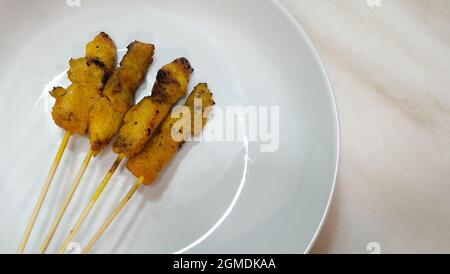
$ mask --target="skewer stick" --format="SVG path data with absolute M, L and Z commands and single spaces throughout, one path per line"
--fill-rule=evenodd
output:
M 54 159 L 48 175 L 41 191 L 40 195 L 34 208 L 30 219 L 18 249 L 17 253 L 23 253 L 37 218 L 45 198 L 47 194 L 53 178 L 59 165 L 61 159 L 64 153 L 66 147 L 71 135 L 71 131 L 66 131 Z
M 82 254 L 85 254 L 89 252 L 93 246 L 98 240 L 109 226 L 114 220 L 123 208 L 132 197 L 137 190 L 143 182 L 144 178 L 142 175 L 125 196 L 120 202 L 118 205 L 109 216 L 100 228 L 86 246 L 82 251 Z
M 87 154 L 79 171 L 71 186 L 69 193 L 67 194 L 63 203 L 50 229 L 44 241 L 40 247 L 39 253 L 41 254 L 45 253 L 46 250 L 65 212 L 84 174 L 93 155 L 93 151 L 90 149 Z
M 125 156 L 124 154 L 120 154 L 110 168 L 108 172 L 94 194 L 88 204 L 84 209 L 78 219 L 74 226 L 69 233 L 62 246 L 60 247 L 59 254 L 63 254 L 69 244 L 72 240 L 76 234 L 92 208 L 99 197 L 110 180 L 116 170 Z

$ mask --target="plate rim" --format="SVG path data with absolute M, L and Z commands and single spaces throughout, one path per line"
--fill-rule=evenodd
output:
M 289 9 L 280 2 L 280 0 L 271 0 L 271 1 L 299 32 L 302 36 L 311 50 L 314 56 L 314 58 L 318 63 L 321 71 L 325 78 L 327 87 L 329 91 L 333 108 L 333 114 L 336 124 L 336 162 L 333 176 L 331 189 L 323 215 L 313 236 L 304 253 L 304 254 L 308 254 L 317 240 L 324 226 L 326 220 L 330 212 L 331 205 L 334 199 L 341 154 L 341 135 L 340 118 L 334 89 L 327 70 L 325 66 L 322 58 L 317 48 L 312 41 L 310 37 L 301 25 L 289 10 Z

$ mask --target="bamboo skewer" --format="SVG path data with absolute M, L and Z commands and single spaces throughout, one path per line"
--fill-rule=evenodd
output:
M 63 244 L 59 250 L 59 254 L 63 254 L 67 247 L 74 237 L 78 231 L 80 227 L 88 215 L 97 200 L 110 180 L 116 170 L 125 156 L 124 154 L 120 154 L 110 168 L 108 172 L 94 194 L 88 204 L 84 209 L 66 238 Z
M 118 205 L 112 212 L 100 228 L 82 251 L 82 254 L 85 254 L 89 252 L 93 246 L 98 240 L 113 221 L 138 189 L 143 182 L 144 178 L 142 175 L 125 196 L 120 202 Z
M 84 174 L 86 170 L 93 155 L 93 151 L 90 149 L 87 154 L 79 171 L 71 186 L 69 193 L 67 194 L 63 203 L 44 241 L 40 247 L 39 253 L 41 254 L 45 253 L 46 250 L 65 212 Z
M 18 249 L 17 253 L 23 253 L 31 233 L 43 203 L 47 194 L 53 178 L 59 165 L 61 159 L 64 153 L 66 147 L 72 132 L 66 131 L 58 150 L 56 154 L 48 175 L 45 182 L 38 199 L 33 210 L 32 214 Z

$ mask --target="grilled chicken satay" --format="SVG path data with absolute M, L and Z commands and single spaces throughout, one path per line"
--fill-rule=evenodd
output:
M 49 93 L 56 99 L 52 112 L 52 116 L 56 124 L 70 133 L 85 134 L 88 128 L 88 116 L 90 108 L 94 105 L 95 101 L 100 98 L 103 89 L 116 64 L 116 46 L 110 37 L 105 33 L 101 31 L 86 47 L 85 57 L 70 60 L 69 65 L 68 78 L 72 83 L 68 88 L 56 87 Z
M 149 67 L 153 60 L 154 50 L 154 45 L 136 41 L 128 45 L 128 51 L 120 63 L 120 67 L 115 70 L 109 79 L 103 91 L 103 96 L 97 100 L 89 111 L 88 122 L 89 127 L 88 131 L 92 152 L 96 155 L 108 144 L 119 130 L 124 116 L 131 106 L 133 105 L 135 93 L 144 80 Z
M 128 50 L 121 62 L 119 68 L 115 69 L 112 75 L 107 82 L 103 91 L 103 96 L 98 98 L 92 107 L 89 111 L 88 120 L 88 132 L 91 145 L 91 149 L 87 154 L 85 159 L 67 194 L 61 207 L 45 239 L 40 248 L 40 254 L 45 252 L 78 186 L 90 160 L 93 155 L 97 155 L 111 140 L 118 131 L 125 113 L 133 104 L 135 92 L 142 83 L 153 59 L 154 49 L 154 45 L 135 41 L 128 46 Z
M 59 250 L 60 254 L 64 253 L 68 245 L 76 234 L 118 167 L 123 158 L 136 154 L 142 150 L 153 132 L 167 115 L 175 102 L 185 95 L 190 76 L 193 70 L 186 58 L 179 58 L 164 66 L 158 71 L 156 81 L 153 87 L 151 96 L 143 98 L 137 105 L 130 108 L 124 117 L 122 126 L 119 131 L 119 135 L 113 146 L 113 151 L 119 155 L 107 173 L 74 225 Z M 133 75 L 126 76 L 125 74 L 121 77 L 132 77 Z M 119 80 L 122 75 L 118 74 Z
M 56 100 L 55 104 L 52 111 L 52 116 L 56 124 L 60 127 L 66 130 L 65 135 L 54 159 L 48 175 L 32 213 L 18 249 L 18 253 L 23 253 L 54 176 L 70 137 L 73 133 L 85 134 L 87 129 L 89 110 L 95 101 L 101 96 L 101 92 L 109 76 L 115 67 L 116 59 L 116 48 L 114 43 L 108 35 L 102 32 L 95 37 L 86 47 L 85 57 L 77 59 L 73 59 L 69 61 L 70 68 L 68 72 L 68 77 L 72 83 L 67 89 L 60 87 L 54 88 L 50 93 Z
M 82 251 L 83 254 L 88 253 L 94 245 L 118 215 L 135 193 L 142 183 L 147 184 L 151 184 L 157 177 L 160 172 L 171 160 L 182 145 L 182 140 L 172 138 L 172 131 L 180 130 L 173 126 L 178 123 L 185 124 L 186 119 L 191 119 L 190 123 L 191 129 L 185 131 L 181 128 L 181 134 L 187 137 L 199 134 L 206 122 L 210 107 L 214 105 L 213 96 L 206 84 L 198 84 L 189 96 L 185 104 L 189 111 L 190 116 L 183 116 L 176 118 L 169 116 L 164 119 L 158 132 L 150 141 L 141 152 L 134 156 L 130 157 L 127 166 L 130 171 L 139 179 L 137 181 L 107 218 L 103 224 Z M 196 103 L 196 98 L 202 103 L 200 108 Z M 202 121 L 201 125 L 194 125 L 197 120 Z M 195 118 L 200 117 L 200 119 Z
M 144 184 L 150 184 L 155 181 L 159 174 L 170 161 L 183 144 L 183 140 L 174 139 L 172 134 L 175 129 L 173 126 L 179 122 L 183 123 L 182 119 L 188 119 L 184 117 L 175 118 L 168 116 L 162 123 L 158 131 L 141 152 L 129 158 L 127 165 L 128 170 L 137 178 L 144 177 Z M 197 136 L 207 120 L 205 113 L 215 103 L 212 97 L 213 95 L 208 88 L 207 84 L 201 83 L 194 88 L 184 105 L 189 109 L 191 122 L 190 121 L 191 132 L 183 132 L 183 128 L 181 128 L 179 134 L 183 135 L 185 140 L 191 136 Z M 201 109 L 193 103 L 197 98 L 201 103 Z M 195 119 L 195 117 L 201 117 L 201 125 L 194 126 L 199 119 Z
M 151 96 L 146 97 L 128 111 L 124 118 L 124 123 L 119 132 L 118 138 L 113 145 L 113 152 L 124 155 L 129 157 L 141 151 L 150 138 L 152 134 L 169 112 L 175 102 L 185 95 L 190 76 L 193 71 L 187 59 L 183 58 L 179 58 L 164 66 L 158 71 L 156 81 L 153 87 Z

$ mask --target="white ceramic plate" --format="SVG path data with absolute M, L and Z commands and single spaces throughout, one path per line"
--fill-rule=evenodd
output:
M 186 144 L 158 181 L 152 186 L 142 187 L 92 250 L 96 253 L 170 253 L 177 252 L 200 253 L 214 252 L 223 253 L 302 253 L 308 251 L 319 230 L 327 211 L 335 180 L 338 157 L 338 129 L 336 108 L 330 84 L 318 55 L 304 32 L 278 2 L 254 0 L 212 1 L 112 1 L 88 0 L 9 1 L 1 0 L 0 5 L 0 115 L 1 132 L 0 185 L 0 252 L 15 252 L 63 133 L 52 121 L 50 114 L 53 101 L 48 92 L 54 85 L 68 85 L 65 74 L 69 58 L 83 56 L 85 44 L 100 31 L 109 33 L 120 49 L 119 58 L 130 41 L 138 40 L 155 43 L 156 55 L 145 83 L 138 92 L 137 100 L 149 93 L 158 68 L 177 57 L 186 56 L 195 69 L 189 89 L 199 82 L 206 81 L 214 93 L 218 108 L 229 106 L 279 106 L 279 149 L 271 153 L 260 152 L 263 141 L 254 141 L 247 138 L 231 142 L 199 142 Z M 36 252 L 89 146 L 85 136 L 71 139 L 25 252 Z M 93 160 L 48 250 L 55 252 L 116 155 L 108 148 L 99 157 Z M 122 164 L 74 241 L 84 246 L 119 199 L 136 180 Z M 206 134 L 211 134 L 211 128 L 225 123 L 215 115 L 207 126 Z M 237 126 L 247 126 L 244 118 Z

